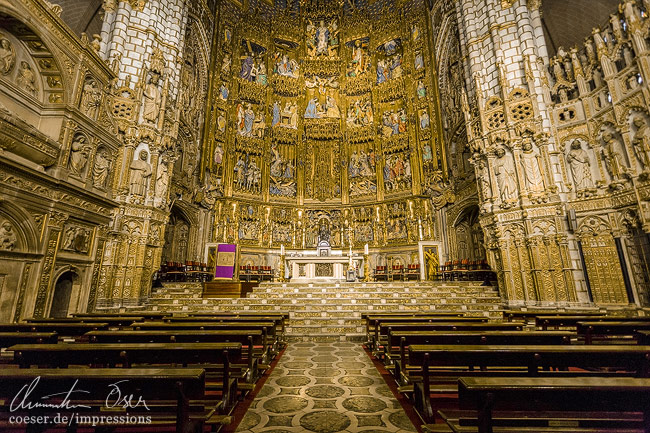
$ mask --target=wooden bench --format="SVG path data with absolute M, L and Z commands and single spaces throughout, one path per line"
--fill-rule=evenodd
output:
M 120 316 L 98 316 L 94 317 L 81 317 L 59 318 L 54 319 L 52 318 L 29 318 L 24 320 L 28 323 L 40 324 L 57 323 L 107 323 L 111 327 L 122 327 L 129 326 L 134 322 L 140 322 L 144 320 L 144 317 L 140 316 L 128 316 L 124 317 Z
M 631 339 L 637 331 L 650 330 L 650 321 L 626 321 L 600 321 L 578 322 L 576 328 L 578 334 L 584 338 L 585 344 L 591 344 L 595 338 L 600 340 L 607 339 L 611 340 L 611 337 L 616 337 L 618 338 L 627 336 Z
M 21 344 L 9 347 L 14 353 L 15 362 L 22 368 L 33 366 L 52 368 L 66 368 L 71 365 L 82 365 L 94 367 L 114 367 L 120 364 L 125 370 L 136 364 L 149 366 L 156 365 L 202 365 L 210 374 L 209 378 L 216 378 L 215 388 L 223 395 L 224 408 L 232 408 L 237 394 L 237 380 L 233 378 L 230 364 L 241 362 L 241 343 L 121 343 L 117 344 L 85 343 L 60 343 L 55 345 L 36 344 L 32 345 Z
M 112 313 L 99 311 L 95 313 L 74 313 L 70 316 L 75 317 L 85 318 L 104 317 L 141 317 L 147 320 L 159 320 L 165 317 L 171 316 L 173 313 L 164 312 L 158 311 L 129 311 L 116 313 Z
M 368 337 L 368 344 L 377 352 L 381 343 L 386 335 L 381 333 L 381 325 L 388 322 L 393 323 L 422 323 L 455 322 L 478 323 L 486 323 L 489 319 L 485 317 L 466 317 L 461 314 L 453 315 L 445 315 L 430 314 L 425 315 L 405 316 L 381 315 L 376 316 L 368 315 L 366 319 L 366 330 Z
M 90 331 L 95 330 L 108 330 L 109 324 L 105 322 L 97 323 L 63 323 L 57 322 L 55 323 L 0 323 L 0 332 L 55 332 L 61 337 L 74 337 L 81 336 Z
M 545 330 L 552 328 L 569 328 L 576 329 L 578 322 L 608 322 L 623 321 L 646 322 L 650 322 L 650 317 L 642 317 L 636 316 L 632 317 L 610 316 L 600 316 L 578 315 L 571 316 L 567 315 L 561 315 L 557 316 L 537 316 L 535 320 L 536 326 Z
M 535 320 L 536 317 L 541 316 L 583 316 L 596 317 L 600 316 L 604 317 L 607 313 L 599 311 L 565 311 L 543 310 L 519 310 L 507 309 L 503 311 L 503 318 L 509 321 L 524 321 Z
M 86 334 L 90 343 L 204 343 L 227 342 L 239 343 L 247 349 L 241 353 L 247 355 L 241 360 L 246 362 L 248 371 L 244 378 L 249 383 L 255 382 L 259 375 L 259 366 L 265 364 L 269 361 L 270 351 L 266 336 L 262 330 L 210 330 L 206 331 L 190 330 L 172 330 L 168 331 L 156 330 L 137 331 L 133 330 L 113 330 L 111 331 L 92 331 Z M 261 350 L 255 350 L 257 346 Z
M 265 315 L 262 314 L 258 315 L 216 315 L 208 317 L 200 316 L 177 316 L 167 317 L 163 319 L 163 322 L 171 323 L 188 322 L 260 322 L 273 321 L 275 325 L 277 333 L 280 337 L 284 335 L 285 329 L 285 320 L 284 315 Z
M 58 341 L 58 334 L 55 332 L 0 332 L 0 348 L 6 348 L 18 344 L 56 344 Z
M 650 331 L 642 330 L 636 332 L 635 337 L 639 345 L 650 345 Z
M 397 322 L 387 321 L 378 323 L 377 327 L 375 343 L 377 347 L 376 353 L 381 353 L 381 346 L 387 344 L 388 335 L 390 331 L 445 331 L 449 332 L 454 331 L 498 331 L 502 330 L 519 331 L 523 330 L 525 324 L 518 322 L 486 322 L 466 320 L 458 320 L 454 319 L 453 321 L 419 321 Z
M 551 345 L 570 344 L 572 338 L 576 339 L 577 333 L 565 331 L 458 331 L 454 332 L 440 331 L 396 331 L 390 330 L 385 348 L 387 363 L 395 365 L 395 377 L 401 383 L 406 383 L 405 378 L 401 377 L 402 367 L 408 364 L 408 347 L 413 344 L 438 345 L 480 345 L 484 344 L 493 345 Z M 397 358 L 397 362 L 392 361 Z
M 632 432 L 650 432 L 650 379 L 626 378 L 519 378 L 515 380 L 508 378 L 473 377 L 469 378 L 460 378 L 458 386 L 459 405 L 461 410 L 470 411 L 461 418 L 447 421 L 454 432 L 463 433 L 475 432 L 482 433 L 492 433 L 496 431 L 539 432 Z M 630 416 L 630 412 L 639 412 L 640 416 Z
M 22 427 L 29 433 L 57 427 L 76 432 L 77 427 L 102 431 L 122 427 L 139 429 L 145 427 L 156 429 L 166 426 L 175 427 L 175 431 L 185 433 L 203 431 L 204 425 L 216 425 L 229 422 L 229 417 L 224 415 L 220 402 L 206 395 L 205 371 L 201 369 L 150 368 L 144 369 L 101 369 L 72 368 L 68 369 L 26 369 L 0 370 L 0 428 L 9 430 Z M 26 407 L 29 402 L 63 406 L 31 408 Z M 72 390 L 64 400 L 59 394 Z M 26 385 L 31 389 L 26 396 Z M 43 400 L 42 396 L 54 396 Z M 15 396 L 23 397 L 14 401 Z M 26 424 L 24 417 L 29 417 Z
M 261 330 L 266 333 L 273 356 L 278 352 L 281 343 L 276 332 L 275 322 L 271 321 L 257 321 L 253 322 L 243 321 L 239 322 L 235 321 L 212 322 L 208 321 L 188 322 L 175 322 L 171 323 L 165 322 L 140 322 L 132 324 L 132 328 L 136 330 L 161 330 L 165 331 L 176 330 Z
M 413 372 L 410 377 L 413 384 L 413 393 L 414 405 L 425 421 L 430 422 L 434 417 L 431 403 L 432 385 L 441 385 L 441 392 L 453 392 L 454 387 L 448 386 L 463 375 L 491 376 L 545 376 L 623 375 L 623 373 L 602 370 L 601 368 L 616 369 L 638 377 L 648 377 L 650 370 L 650 346 L 626 345 L 492 345 L 414 345 L 409 346 L 409 364 L 405 367 Z M 583 371 L 570 371 L 570 367 L 581 369 Z M 472 370 L 477 366 L 481 370 Z

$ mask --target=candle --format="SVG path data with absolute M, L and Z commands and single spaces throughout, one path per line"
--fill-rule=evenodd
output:
M 284 246 L 285 245 L 281 244 L 280 254 L 283 255 L 285 254 L 285 251 Z
M 369 254 L 369 247 L 367 243 L 366 243 L 364 247 L 364 254 L 367 255 Z

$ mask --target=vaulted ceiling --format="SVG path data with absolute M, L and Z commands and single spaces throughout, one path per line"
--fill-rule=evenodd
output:
M 609 21 L 609 15 L 617 10 L 619 0 L 542 0 L 542 16 L 547 44 L 550 56 L 555 55 L 558 47 L 568 48 L 577 45 L 581 45 L 585 38 L 590 35 L 592 28 L 600 26 Z
M 61 16 L 64 22 L 79 36 L 84 31 L 92 41 L 92 34 L 99 34 L 101 30 L 102 20 L 100 15 L 103 12 L 101 8 L 102 0 L 51 0 L 50 2 L 61 6 L 63 10 Z

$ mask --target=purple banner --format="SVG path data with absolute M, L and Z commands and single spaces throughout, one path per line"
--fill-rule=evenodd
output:
M 217 253 L 215 271 L 215 279 L 233 279 L 235 269 L 236 251 L 237 246 L 234 244 L 219 244 L 217 247 Z

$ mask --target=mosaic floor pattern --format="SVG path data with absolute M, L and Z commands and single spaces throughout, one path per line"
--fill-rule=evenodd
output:
M 336 432 L 400 433 L 417 431 L 359 343 L 346 342 L 320 343 L 291 343 L 268 379 L 252 403 L 236 431 L 246 433 L 274 433 L 297 432 L 334 433 Z

